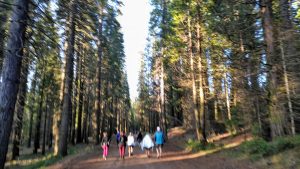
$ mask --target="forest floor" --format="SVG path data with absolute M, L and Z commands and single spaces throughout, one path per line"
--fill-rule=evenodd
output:
M 173 128 L 168 133 L 168 137 L 169 139 L 163 148 L 163 157 L 159 159 L 156 158 L 156 152 L 154 149 L 151 153 L 151 158 L 147 158 L 144 152 L 137 145 L 134 149 L 134 154 L 132 157 L 128 157 L 128 152 L 126 152 L 125 159 L 119 159 L 117 146 L 114 137 L 110 147 L 108 159 L 103 161 L 101 147 L 93 144 L 78 144 L 75 146 L 70 146 L 68 151 L 69 155 L 65 158 L 55 157 L 52 152 L 49 152 L 44 156 L 40 154 L 32 155 L 30 149 L 22 149 L 22 154 L 18 160 L 10 161 L 7 163 L 6 168 L 11 169 L 20 169 L 18 168 L 31 169 L 43 168 L 52 169 L 91 169 L 95 168 L 110 169 L 116 169 L 120 168 L 125 169 L 138 169 L 142 168 L 147 169 L 169 169 L 173 168 L 180 169 L 262 169 L 300 169 L 300 146 L 296 146 L 293 148 L 282 151 L 269 156 L 264 157 L 254 158 L 244 153 L 241 145 L 244 141 L 253 139 L 252 138 L 251 134 L 244 133 L 244 134 L 233 136 L 227 133 L 209 138 L 209 142 L 213 142 L 214 147 L 207 148 L 207 150 L 193 151 L 189 150 L 187 142 L 191 139 L 194 140 L 194 131 L 187 131 L 182 128 Z M 300 136 L 298 136 L 298 142 L 300 143 Z
M 219 152 L 221 151 L 231 149 L 241 144 L 246 139 L 251 139 L 250 135 L 243 135 L 227 138 L 227 134 L 220 137 L 215 137 L 216 143 L 223 144 L 222 148 L 218 148 L 197 152 L 192 152 L 184 148 L 185 146 L 185 141 L 188 139 L 189 135 L 185 133 L 182 129 L 178 128 L 170 131 L 168 135 L 169 139 L 163 148 L 163 157 L 157 160 L 155 150 L 151 152 L 151 158 L 147 158 L 144 152 L 143 153 L 139 147 L 134 147 L 134 154 L 132 157 L 128 157 L 127 151 L 125 159 L 120 159 L 118 155 L 118 150 L 115 142 L 110 146 L 109 153 L 107 160 L 102 159 L 102 152 L 100 148 L 96 148 L 94 152 L 78 155 L 48 167 L 48 169 L 74 169 L 87 168 L 91 169 L 95 168 L 108 169 L 116 168 L 129 169 L 174 169 L 172 168 L 181 169 L 245 169 L 256 169 L 249 160 L 238 160 L 235 158 L 225 156 L 227 155 Z

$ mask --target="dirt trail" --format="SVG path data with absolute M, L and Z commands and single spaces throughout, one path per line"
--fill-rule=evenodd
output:
M 108 157 L 106 161 L 102 159 L 102 152 L 100 149 L 92 153 L 78 156 L 74 158 L 64 162 L 62 164 L 49 167 L 49 169 L 56 169 L 60 168 L 67 169 L 94 169 L 98 168 L 105 169 L 116 169 L 120 168 L 125 169 L 187 169 L 256 169 L 248 162 L 235 161 L 234 159 L 223 157 L 217 153 L 207 154 L 203 152 L 195 153 L 190 153 L 185 150 L 174 144 L 177 140 L 172 138 L 164 147 L 163 151 L 163 156 L 161 159 L 157 159 L 155 149 L 152 153 L 152 157 L 148 159 L 138 146 L 134 148 L 134 154 L 132 157 L 128 157 L 128 153 L 127 151 L 125 159 L 119 159 L 118 154 L 118 150 L 116 144 L 112 144 L 110 148 Z M 232 139 L 236 143 L 240 139 Z

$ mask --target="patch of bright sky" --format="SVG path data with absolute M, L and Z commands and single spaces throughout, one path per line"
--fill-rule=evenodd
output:
M 128 77 L 128 81 L 130 90 L 130 95 L 132 101 L 137 97 L 138 93 L 137 94 L 138 75 L 140 67 L 141 59 L 141 54 L 144 50 L 146 46 L 147 41 L 146 41 L 148 33 L 148 25 L 152 8 L 150 4 L 149 5 L 149 0 L 121 0 L 125 4 L 121 9 L 123 15 L 119 16 L 118 19 L 122 27 L 121 31 L 123 32 L 124 36 L 124 42 L 126 58 L 126 69 Z

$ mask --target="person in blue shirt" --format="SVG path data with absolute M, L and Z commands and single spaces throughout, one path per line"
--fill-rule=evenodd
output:
M 157 130 L 154 135 L 155 144 L 157 153 L 157 158 L 161 158 L 162 152 L 162 147 L 164 143 L 164 137 L 163 133 L 160 128 L 158 125 Z
M 118 129 L 116 135 L 116 140 L 118 146 L 120 139 L 120 133 Z

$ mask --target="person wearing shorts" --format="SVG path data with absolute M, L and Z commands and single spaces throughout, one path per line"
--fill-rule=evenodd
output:
M 134 137 L 131 131 L 128 136 L 127 144 L 128 146 L 128 151 L 129 157 L 132 156 L 133 152 L 133 147 L 135 146 L 135 142 Z
M 163 133 L 160 128 L 158 125 L 157 130 L 154 135 L 155 145 L 157 154 L 157 158 L 161 158 L 162 153 L 162 149 L 164 141 L 164 137 Z

